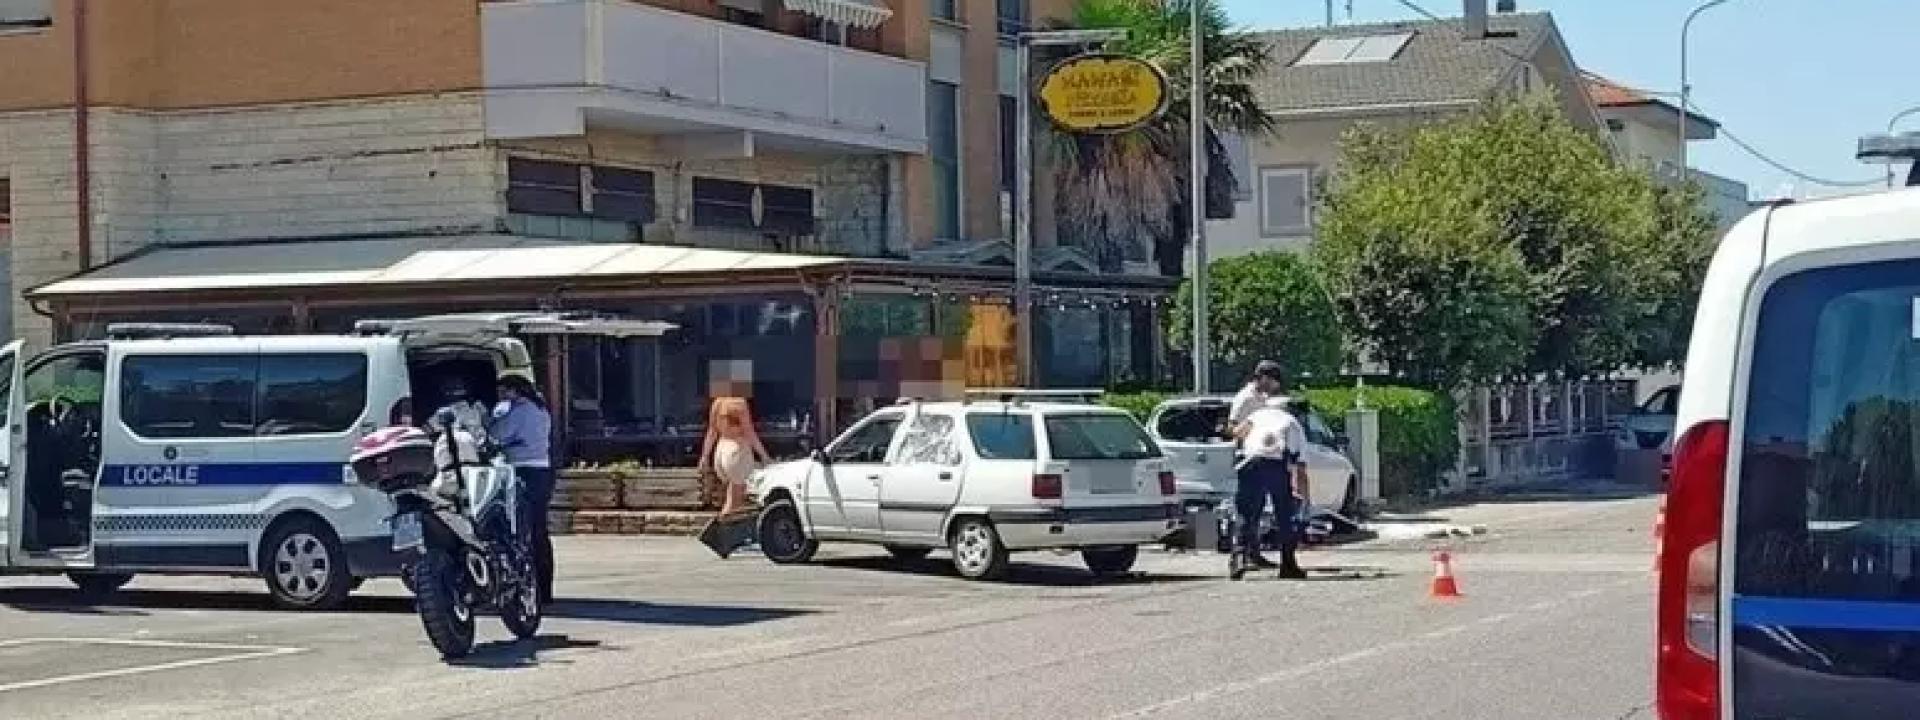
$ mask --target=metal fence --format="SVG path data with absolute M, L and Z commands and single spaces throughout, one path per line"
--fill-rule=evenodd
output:
M 1524 482 L 1537 482 L 1609 476 L 1613 469 L 1612 439 L 1622 417 L 1633 408 L 1635 384 L 1632 380 L 1510 384 L 1475 387 L 1455 394 L 1461 451 L 1455 474 L 1445 483 L 1450 490 Z

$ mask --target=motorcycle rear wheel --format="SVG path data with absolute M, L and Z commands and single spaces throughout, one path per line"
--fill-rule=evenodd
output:
M 445 550 L 432 549 L 411 566 L 417 609 L 429 639 L 445 660 L 453 660 L 465 657 L 472 651 L 475 637 L 474 610 L 464 602 L 460 590 L 464 568 Z

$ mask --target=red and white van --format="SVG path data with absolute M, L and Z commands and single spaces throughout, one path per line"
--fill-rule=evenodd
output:
M 1663 542 L 1659 560 L 1657 710 L 1664 720 L 1751 718 L 1881 719 L 1920 716 L 1920 188 L 1767 207 L 1744 219 L 1722 241 L 1701 290 L 1678 411 Z

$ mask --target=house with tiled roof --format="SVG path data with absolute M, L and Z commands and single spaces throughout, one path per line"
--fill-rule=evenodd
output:
M 1401 128 L 1458 116 L 1497 96 L 1553 92 L 1574 124 L 1600 134 L 1604 120 L 1587 94 L 1583 79 L 1553 18 L 1548 13 L 1487 12 L 1485 0 L 1465 0 L 1462 18 L 1278 30 L 1260 35 L 1272 53 L 1273 69 L 1256 84 L 1260 100 L 1279 126 L 1272 137 L 1228 138 L 1236 184 L 1235 218 L 1209 222 L 1208 246 L 1214 258 L 1261 250 L 1304 249 L 1314 233 L 1314 189 L 1335 171 L 1341 134 L 1358 123 Z
M 1677 104 L 1648 91 L 1632 87 L 1593 73 L 1586 73 L 1583 78 L 1587 91 L 1603 121 L 1616 153 L 1623 161 L 1641 166 L 1663 182 L 1677 182 L 1682 176 L 1679 171 L 1683 162 L 1681 150 L 1683 143 L 1715 139 L 1719 133 L 1719 122 L 1691 108 L 1685 112 L 1684 139 L 1681 120 L 1683 111 Z M 1703 202 L 1715 217 L 1723 233 L 1752 209 L 1748 186 L 1744 183 L 1695 168 L 1689 168 L 1686 176 L 1699 186 L 1704 193 Z

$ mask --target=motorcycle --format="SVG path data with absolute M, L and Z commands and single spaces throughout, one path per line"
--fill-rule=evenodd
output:
M 476 612 L 496 612 L 513 635 L 522 640 L 534 637 L 543 619 L 532 540 L 520 514 L 520 484 L 512 469 L 463 430 L 447 430 L 434 436 L 414 427 L 395 427 L 373 433 L 359 441 L 350 460 L 356 479 L 388 494 L 394 504 L 392 550 L 413 555 L 403 566 L 403 580 L 416 597 L 416 606 L 429 639 L 445 660 L 464 658 L 474 648 Z

